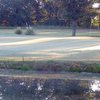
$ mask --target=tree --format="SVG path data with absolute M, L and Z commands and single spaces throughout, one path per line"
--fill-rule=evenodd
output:
M 76 30 L 77 24 L 78 22 L 81 26 L 85 21 L 86 23 L 90 22 L 86 20 L 90 20 L 90 16 L 95 14 L 91 13 L 92 11 L 93 13 L 93 8 L 92 10 L 91 6 L 95 0 L 12 0 L 0 0 L 0 24 L 5 23 L 6 25 L 13 26 L 26 26 L 32 25 L 37 23 L 38 24 L 42 23 L 45 24 L 59 25 L 57 24 L 64 25 L 68 24 L 67 25 L 71 24 L 72 30 L 72 35 L 75 36 L 76 34 Z M 63 20 L 64 24 L 61 24 Z M 96 0 L 98 1 L 100 0 Z M 88 25 L 87 23 L 86 25 Z
M 54 0 L 52 1 L 54 6 L 53 5 L 53 9 L 56 9 L 56 13 L 54 13 L 56 19 L 60 20 L 64 20 L 68 26 L 69 25 L 69 23 L 72 28 L 72 36 L 75 36 L 76 34 L 76 32 L 77 24 L 81 26 L 85 25 L 86 27 L 86 24 L 88 28 L 89 27 L 91 20 L 91 16 L 92 14 L 88 8 L 90 5 L 92 1 L 90 0 L 62 0 L 56 1 L 58 0 Z
M 87 13 L 86 8 L 89 4 L 91 2 L 88 0 L 65 0 L 66 4 L 65 2 L 66 10 L 66 14 L 67 12 L 66 16 L 69 20 L 71 24 L 72 30 L 72 36 L 76 36 L 76 31 L 77 23 L 79 20 L 81 18 L 85 16 L 86 16 L 86 11 Z

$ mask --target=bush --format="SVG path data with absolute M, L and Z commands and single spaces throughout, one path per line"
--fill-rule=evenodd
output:
M 15 30 L 15 34 L 18 34 L 19 35 L 23 33 L 21 27 L 17 27 L 16 32 Z
M 78 67 L 72 67 L 68 70 L 71 72 L 82 72 L 82 69 Z
M 95 65 L 90 66 L 89 65 L 85 71 L 86 72 L 91 72 L 96 73 L 100 73 L 100 65 L 99 64 L 95 64 Z
M 17 69 L 19 70 L 26 71 L 30 70 L 30 67 L 26 65 L 21 65 L 23 66 L 19 66 Z
M 34 31 L 33 31 L 32 27 L 27 27 L 27 29 L 25 33 L 27 35 L 35 35 Z

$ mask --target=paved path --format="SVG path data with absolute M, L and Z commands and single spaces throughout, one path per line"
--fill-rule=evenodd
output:
M 98 80 L 99 82 L 100 78 L 100 74 L 96 73 L 98 74 L 94 73 L 89 73 L 81 72 L 83 73 L 69 72 L 63 72 L 59 73 L 61 72 L 55 72 L 57 73 L 53 72 L 38 71 L 24 71 L 9 69 L 1 69 L 0 72 L 0 78 L 5 78 L 3 77 L 8 78 L 28 78 L 32 79 L 30 78 L 39 79 L 60 79 L 69 80 L 67 79 L 76 80 Z
M 9 57 L 9 59 L 13 59 L 14 57 L 19 59 L 24 57 L 24 59 L 28 59 L 43 60 L 66 60 L 71 61 L 69 60 L 78 61 L 100 61 L 100 38 L 92 37 L 57 37 L 33 36 L 17 36 L 15 35 L 11 36 L 7 36 L 5 35 L 0 37 L 0 57 L 5 58 Z

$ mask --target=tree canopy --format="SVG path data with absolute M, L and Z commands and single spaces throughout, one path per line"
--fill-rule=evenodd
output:
M 78 25 L 81 26 L 88 25 L 90 21 L 91 15 L 95 14 L 94 13 L 92 7 L 91 9 L 92 4 L 96 1 L 92 0 L 0 0 L 0 25 L 13 26 L 22 26 L 38 24 L 45 24 L 62 25 L 71 25 L 69 24 L 73 21 L 77 21 Z M 98 2 L 100 1 L 98 0 L 97 0 Z

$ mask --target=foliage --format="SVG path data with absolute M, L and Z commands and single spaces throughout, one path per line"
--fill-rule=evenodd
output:
M 35 34 L 32 28 L 31 27 L 27 27 L 25 34 L 28 35 L 35 35 Z
M 14 69 L 26 71 L 28 70 L 39 71 L 55 72 L 89 72 L 96 73 L 100 73 L 100 62 L 76 62 L 70 61 L 72 62 L 60 61 L 56 61 L 51 60 L 47 61 L 17 61 L 19 62 L 15 61 L 1 61 L 0 64 L 0 68 L 3 69 Z
M 76 20 L 79 25 L 82 26 L 83 24 L 88 25 L 86 24 L 90 22 L 91 15 L 94 15 L 93 8 L 91 11 L 91 7 L 95 0 L 0 0 L 0 25 L 7 26 L 7 25 L 12 26 L 27 26 L 35 24 L 39 24 L 43 23 L 46 24 L 50 24 L 59 25 L 57 24 L 64 25 L 68 25 L 70 24 L 72 20 Z
M 48 71 L 53 72 L 80 72 L 78 73 L 83 72 L 87 72 L 96 73 L 100 73 L 100 64 L 92 63 L 94 64 L 81 63 L 83 62 L 76 63 L 78 62 L 71 63 L 67 64 L 69 63 L 60 63 L 52 61 L 47 61 L 47 62 L 39 64 L 40 63 L 35 64 L 32 66 L 31 66 L 27 64 L 26 65 L 24 64 L 18 67 L 17 68 L 17 69 L 22 70 L 27 70 L 42 71 L 46 71 L 50 72 Z
M 30 67 L 26 65 L 21 65 L 23 66 L 18 66 L 17 69 L 19 70 L 26 71 L 30 70 Z
M 16 31 L 15 29 L 15 34 L 19 34 L 19 35 L 23 33 L 21 28 L 19 27 L 17 27 Z

